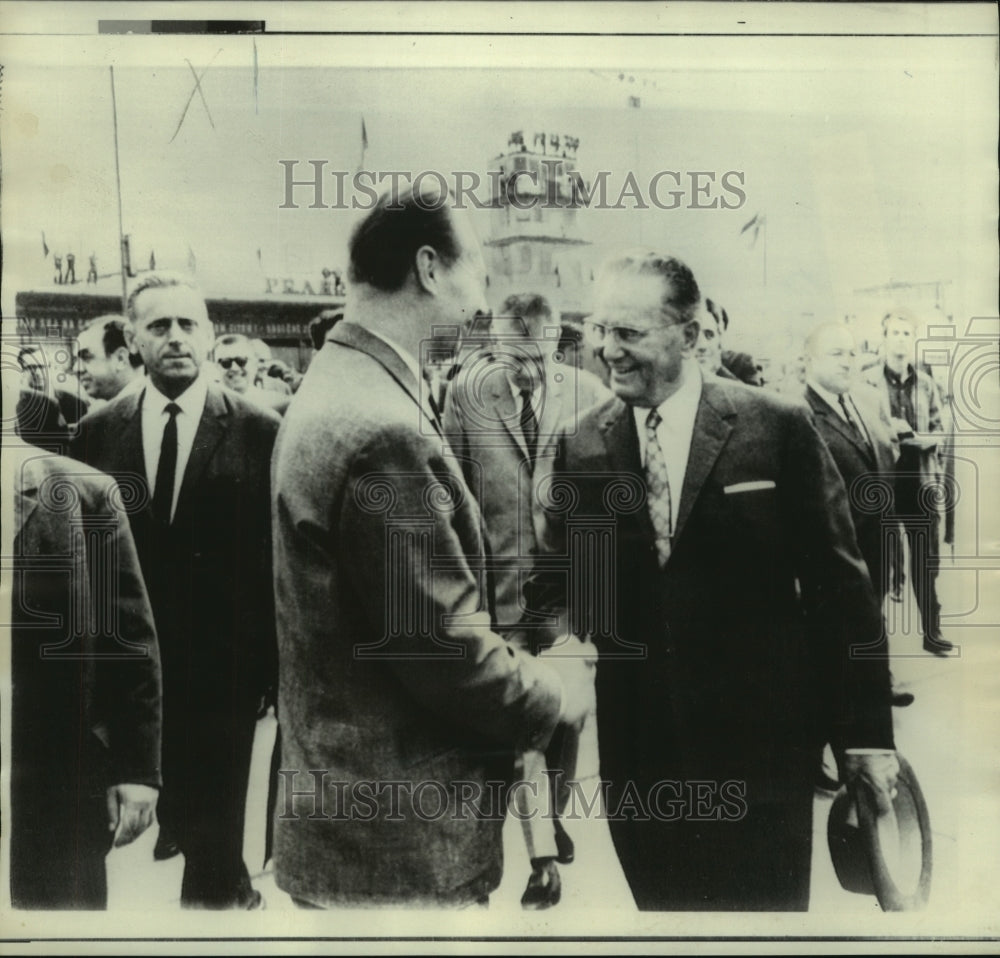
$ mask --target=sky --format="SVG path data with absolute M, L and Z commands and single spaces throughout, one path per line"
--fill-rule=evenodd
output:
M 297 160 L 296 177 L 309 176 L 308 160 L 324 159 L 328 169 L 354 174 L 362 160 L 361 128 L 368 134 L 363 166 L 371 171 L 484 171 L 515 130 L 568 133 L 580 138 L 576 164 L 588 181 L 607 170 L 615 198 L 630 171 L 643 192 L 659 171 L 739 172 L 746 200 L 738 209 L 589 209 L 578 215 L 580 235 L 594 244 L 585 254 L 595 263 L 618 247 L 646 244 L 686 259 L 705 292 L 728 307 L 737 341 L 772 341 L 797 335 L 804 324 L 876 308 L 856 291 L 892 283 L 943 282 L 948 314 L 979 313 L 996 301 L 996 45 L 977 40 L 838 38 L 803 49 L 779 48 L 765 56 L 747 41 L 733 46 L 703 37 L 679 47 L 666 42 L 616 65 L 610 56 L 572 57 L 555 42 L 552 66 L 522 66 L 510 55 L 483 67 L 350 66 L 320 51 L 294 57 L 269 38 L 182 38 L 144 58 L 138 38 L 125 55 L 76 55 L 64 63 L 50 53 L 16 57 L 5 71 L 1 131 L 4 257 L 3 314 L 12 316 L 14 292 L 52 282 L 52 258 L 43 258 L 42 233 L 51 253 L 75 252 L 80 279 L 93 252 L 101 274 L 116 270 L 118 223 L 110 65 L 114 62 L 124 232 L 131 236 L 133 264 L 185 269 L 192 265 L 208 293 L 263 293 L 269 276 L 317 283 L 323 267 L 344 268 L 348 233 L 358 214 L 348 209 L 308 209 L 310 190 L 298 190 L 300 209 L 284 209 L 284 160 Z M 767 222 L 763 229 L 740 231 L 756 214 Z M 489 236 L 487 213 L 475 217 L 481 237 Z

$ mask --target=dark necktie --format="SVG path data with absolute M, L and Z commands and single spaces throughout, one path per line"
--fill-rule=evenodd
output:
M 866 443 L 866 438 L 845 400 L 845 394 L 839 394 L 838 400 L 845 419 L 849 425 L 856 438 L 865 443 Z
M 646 423 L 646 464 L 647 502 L 650 516 L 655 533 L 658 558 L 661 569 L 666 563 L 671 551 L 672 525 L 672 503 L 666 461 L 656 430 L 663 419 L 656 408 L 650 410 Z
M 176 416 L 181 410 L 177 403 L 169 403 L 165 408 L 169 418 L 164 430 L 153 495 L 153 511 L 155 516 L 166 525 L 170 525 L 178 451 L 178 442 Z
M 531 389 L 525 388 L 520 391 L 522 402 L 520 417 L 520 425 L 523 437 L 529 453 L 529 459 L 534 463 L 538 438 L 538 422 L 532 404 L 532 398 L 533 394 Z

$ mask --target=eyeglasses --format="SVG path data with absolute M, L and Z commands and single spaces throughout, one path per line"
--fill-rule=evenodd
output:
M 639 329 L 625 326 L 619 326 L 609 327 L 595 322 L 585 321 L 583 325 L 586 334 L 592 343 L 598 345 L 604 342 L 605 338 L 610 335 L 619 343 L 623 345 L 635 345 L 656 329 L 666 328 L 677 323 L 669 323 L 643 329 Z
M 235 362 L 241 369 L 246 368 L 248 361 L 247 357 L 226 357 L 218 360 L 218 364 L 225 370 L 229 370 Z

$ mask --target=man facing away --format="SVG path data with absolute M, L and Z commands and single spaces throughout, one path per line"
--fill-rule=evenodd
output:
M 242 858 L 244 811 L 256 717 L 260 698 L 275 679 L 274 623 L 270 558 L 269 465 L 279 418 L 208 381 L 205 373 L 214 335 L 202 294 L 183 275 L 147 273 L 128 298 L 129 347 L 141 355 L 148 373 L 144 389 L 115 401 L 82 420 L 72 446 L 74 456 L 143 488 L 127 505 L 160 641 L 164 688 L 163 791 L 159 813 L 186 857 L 180 900 L 183 907 L 255 908 L 261 905 Z
M 152 823 L 161 781 L 161 672 L 153 618 L 128 522 L 122 507 L 123 492 L 109 476 L 64 457 L 46 454 L 5 431 L 2 454 L 4 475 L 3 554 L 12 557 L 10 624 L 11 735 L 10 778 L 10 895 L 15 909 L 105 909 L 107 902 L 105 857 L 110 849 L 130 843 Z M 17 380 L 4 375 L 4 406 L 17 398 Z
M 567 657 L 548 665 L 515 648 L 492 630 L 481 515 L 421 387 L 421 353 L 434 350 L 485 305 L 485 269 L 471 225 L 449 195 L 411 192 L 384 197 L 353 232 L 350 244 L 350 291 L 346 314 L 313 360 L 282 427 L 274 455 L 275 583 L 278 617 L 283 787 L 274 821 L 277 883 L 305 908 L 345 905 L 462 905 L 485 902 L 501 878 L 503 818 L 515 751 L 545 748 L 559 722 L 578 722 L 592 705 L 591 669 L 584 659 Z
M 580 413 L 610 395 L 595 375 L 555 359 L 560 329 L 553 323 L 551 306 L 539 293 L 509 295 L 487 329 L 483 323 L 476 331 L 494 337 L 467 360 L 448 389 L 443 420 L 445 435 L 459 461 L 463 475 L 483 514 L 495 576 L 498 631 L 516 642 L 526 635 L 515 628 L 523 616 L 522 586 L 537 548 L 532 491 L 534 478 L 548 468 L 551 443 L 559 427 L 574 423 Z M 573 843 L 558 817 L 564 810 L 568 791 L 567 780 L 573 778 L 579 741 L 579 728 L 564 728 L 553 740 L 546 755 L 533 750 L 522 757 L 522 773 L 528 785 L 513 792 L 523 824 L 532 872 L 521 903 L 525 908 L 545 908 L 560 900 L 558 862 L 569 863 L 574 859 Z M 550 789 L 553 815 L 544 814 Z
M 613 258 L 601 273 L 589 333 L 609 371 L 614 398 L 583 415 L 575 434 L 563 436 L 557 447 L 551 496 L 538 489 L 546 512 L 542 556 L 525 592 L 528 609 L 557 619 L 545 629 L 590 636 L 598 647 L 597 708 L 601 774 L 608 822 L 627 879 L 641 910 L 803 910 L 808 904 L 813 783 L 823 740 L 832 739 L 845 781 L 862 775 L 886 810 L 896 771 L 885 657 L 853 659 L 851 648 L 879 642 L 880 616 L 851 524 L 844 485 L 804 406 L 702 374 L 691 355 L 698 335 L 699 288 L 689 268 L 675 258 L 640 249 Z M 552 563 L 569 561 L 570 575 Z

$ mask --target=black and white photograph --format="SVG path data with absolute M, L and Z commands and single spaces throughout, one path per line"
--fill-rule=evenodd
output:
M 998 11 L 989 3 L 10 2 L 0 2 L 0 206 L 3 421 L 0 634 L 0 942 L 28 953 L 420 950 L 786 953 L 793 950 L 990 952 L 1000 937 L 1000 253 L 998 241 Z

